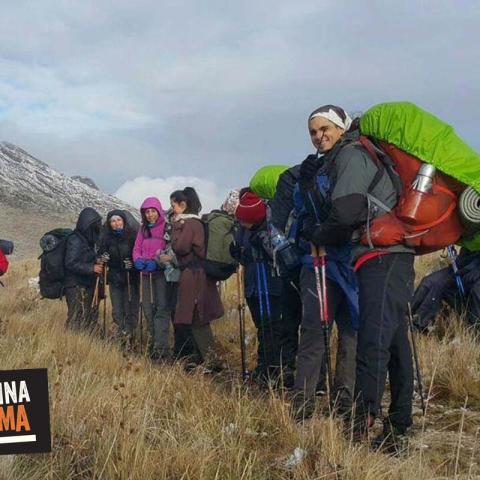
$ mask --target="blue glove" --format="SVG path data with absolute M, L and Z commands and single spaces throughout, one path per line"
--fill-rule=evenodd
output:
M 142 259 L 137 259 L 134 263 L 135 268 L 138 270 L 144 270 L 146 266 L 146 262 Z
M 145 263 L 145 270 L 148 272 L 153 272 L 157 270 L 157 265 L 155 261 L 153 260 L 147 260 Z

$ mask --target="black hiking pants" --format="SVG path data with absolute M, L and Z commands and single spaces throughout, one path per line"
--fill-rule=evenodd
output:
M 325 347 L 324 332 L 322 326 L 314 272 L 304 265 L 301 272 L 300 279 L 301 294 L 303 301 L 303 317 L 301 327 L 301 334 L 297 362 L 297 368 L 294 385 L 296 407 L 301 408 L 303 404 L 308 409 L 313 408 L 316 388 L 325 360 Z M 335 320 L 338 331 L 338 339 L 336 365 L 332 393 L 332 399 L 340 414 L 350 412 L 352 404 L 355 379 L 356 332 L 351 325 L 349 309 L 342 289 L 334 282 L 327 279 L 327 292 L 330 330 Z
M 422 330 L 427 328 L 434 320 L 437 315 L 441 310 L 443 300 L 448 300 L 450 296 L 453 304 L 457 303 L 455 299 L 458 290 L 454 276 L 450 267 L 447 267 L 424 277 L 421 281 L 415 292 L 412 302 L 412 313 L 416 315 L 415 322 L 416 326 Z
M 468 276 L 462 278 L 466 294 L 466 299 L 462 298 L 457 285 L 454 274 L 450 266 L 437 271 L 423 278 L 416 290 L 412 304 L 412 311 L 415 316 L 416 314 L 415 323 L 420 330 L 426 329 L 430 324 L 434 322 L 435 318 L 441 311 L 443 301 L 447 302 L 460 315 L 464 315 L 469 326 L 475 326 L 480 327 L 480 281 L 472 282 L 468 282 Z
M 371 259 L 362 266 L 357 273 L 359 285 L 360 324 L 358 335 L 356 380 L 355 394 L 357 425 L 368 425 L 368 416 L 373 418 L 378 414 L 388 373 L 390 382 L 391 400 L 387 422 L 401 434 L 412 424 L 413 371 L 411 349 L 408 336 L 407 309 L 412 297 L 414 280 L 414 255 L 406 253 L 393 253 Z
M 282 367 L 285 369 L 295 370 L 299 338 L 299 331 L 302 315 L 302 303 L 300 295 L 300 289 L 298 283 L 290 282 L 285 280 L 281 300 L 281 319 L 279 345 L 281 352 Z
M 259 377 L 267 377 L 277 374 L 280 366 L 280 355 L 279 344 L 281 311 L 281 297 L 269 295 L 267 298 L 270 305 L 270 317 L 267 313 L 267 309 L 265 296 L 262 296 L 262 303 L 263 315 L 261 315 L 259 296 L 253 295 L 246 299 L 253 321 L 257 330 L 257 366 L 254 372 L 254 376 Z

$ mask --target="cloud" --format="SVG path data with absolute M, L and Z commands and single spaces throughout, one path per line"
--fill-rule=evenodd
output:
M 0 19 L 0 139 L 19 144 L 31 153 L 65 172 L 91 176 L 105 190 L 114 191 L 127 180 L 143 176 L 167 178 L 177 175 L 204 178 L 219 185 L 219 190 L 245 185 L 258 167 L 267 164 L 298 164 L 311 150 L 305 123 L 306 115 L 321 103 L 337 103 L 349 110 L 364 110 L 381 101 L 411 100 L 453 125 L 474 148 L 480 148 L 477 123 L 480 88 L 480 64 L 472 60 L 478 56 L 480 8 L 475 2 L 460 1 L 461 8 L 449 1 L 408 0 L 399 3 L 371 1 L 366 9 L 362 3 L 301 0 L 291 3 L 272 0 L 235 2 L 212 0 L 207 5 L 191 0 L 157 2 L 153 0 L 88 0 L 67 2 L 18 0 L 3 7 Z
M 175 176 L 163 178 L 151 178 L 143 176 L 126 182 L 114 193 L 115 196 L 138 208 L 146 197 L 155 196 L 159 198 L 162 204 L 165 209 L 169 208 L 170 203 L 169 200 L 170 194 L 176 190 L 182 189 L 188 186 L 194 187 L 199 195 L 202 205 L 202 214 L 214 209 L 220 207 L 226 195 L 226 191 L 222 191 L 216 184 L 209 180 L 196 177 L 186 176 Z

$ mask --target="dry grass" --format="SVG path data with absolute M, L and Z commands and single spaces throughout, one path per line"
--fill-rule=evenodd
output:
M 27 262 L 13 265 L 5 280 L 8 287 L 0 292 L 0 361 L 3 369 L 48 367 L 50 385 L 53 452 L 49 455 L 4 457 L 0 459 L 0 476 L 6 479 L 196 479 L 387 479 L 480 478 L 479 454 L 480 402 L 480 348 L 471 335 L 463 329 L 458 319 L 446 319 L 441 330 L 442 336 L 417 337 L 426 386 L 431 385 L 427 416 L 425 420 L 416 412 L 415 432 L 408 454 L 401 458 L 389 458 L 382 454 L 369 451 L 368 447 L 351 444 L 343 435 L 337 421 L 319 417 L 303 425 L 297 425 L 289 418 L 287 401 L 279 396 L 244 389 L 238 382 L 239 354 L 234 290 L 228 285 L 224 294 L 231 311 L 214 327 L 233 374 L 217 379 L 185 374 L 181 367 L 153 367 L 142 358 L 124 356 L 115 345 L 81 334 L 64 331 L 65 305 L 56 301 L 41 301 L 27 285 L 27 278 L 36 275 L 36 263 Z M 305 459 L 296 467 L 288 468 L 284 461 L 298 446 L 307 451 Z M 252 366 L 254 346 L 252 340 L 249 346 Z M 249 334 L 253 338 L 253 330 L 250 325 Z

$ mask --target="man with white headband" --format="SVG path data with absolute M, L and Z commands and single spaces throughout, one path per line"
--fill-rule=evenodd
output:
M 378 439 L 395 449 L 412 422 L 413 368 L 405 316 L 413 291 L 414 272 L 413 267 L 413 251 L 402 244 L 386 248 L 370 248 L 355 241 L 358 236 L 358 229 L 364 227 L 368 221 L 384 212 L 372 205 L 369 199 L 374 198 L 390 209 L 395 207 L 397 200 L 396 191 L 386 169 L 380 169 L 359 141 L 359 132 L 356 124 L 342 108 L 332 105 L 325 105 L 312 112 L 308 118 L 309 133 L 317 154 L 309 155 L 301 165 L 299 181 L 300 191 L 310 209 L 303 225 L 303 236 L 317 246 L 326 246 L 327 265 L 335 250 L 350 245 L 358 283 L 359 319 L 355 392 L 356 408 L 356 438 L 363 439 L 379 411 L 388 371 L 392 398 L 382 437 Z M 304 317 L 302 321 L 302 338 L 299 350 L 296 389 L 309 384 L 310 369 L 301 365 L 310 365 L 315 357 L 320 363 L 323 356 L 323 339 L 321 330 L 312 328 L 313 316 L 309 315 L 304 302 Z M 319 188 L 318 179 L 322 173 L 329 180 L 323 191 Z M 308 341 L 309 331 L 311 335 L 316 335 L 316 354 L 312 353 L 312 341 Z M 310 275 L 311 290 L 315 292 L 314 276 Z M 318 307 L 315 319 L 319 322 Z

